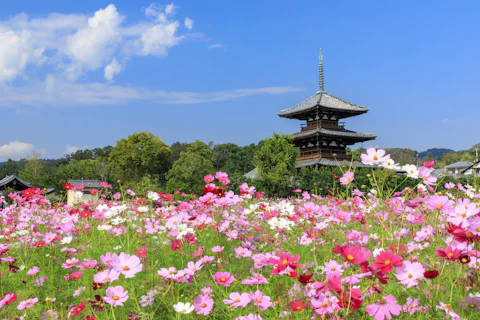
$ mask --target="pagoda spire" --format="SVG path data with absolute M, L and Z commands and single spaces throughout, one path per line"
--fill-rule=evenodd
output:
M 322 50 L 320 47 L 319 62 L 319 92 L 324 92 L 324 78 L 323 63 L 323 59 Z

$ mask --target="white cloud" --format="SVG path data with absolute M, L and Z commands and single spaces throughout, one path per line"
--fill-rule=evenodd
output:
M 303 88 L 287 87 L 273 87 L 238 89 L 206 93 L 184 92 L 170 92 L 159 90 L 149 90 L 137 87 L 116 85 L 109 83 L 74 83 L 66 81 L 53 75 L 49 75 L 45 82 L 35 82 L 23 87 L 3 87 L 3 93 L 0 85 L 0 107 L 10 107 L 15 108 L 33 106 L 71 107 L 76 106 L 90 106 L 120 104 L 124 104 L 137 101 L 148 101 L 160 104 L 191 104 L 230 100 L 238 99 L 243 97 L 264 94 L 277 95 L 305 90 Z
M 224 47 L 224 45 L 216 43 L 217 44 L 213 44 L 208 47 L 210 49 L 214 49 L 218 48 L 219 49 L 223 49 Z
M 91 148 L 87 145 L 80 147 L 78 146 L 66 145 L 66 149 L 65 152 L 66 154 L 70 154 L 75 152 L 79 150 L 83 150 Z
M 185 27 L 189 30 L 192 30 L 193 28 L 193 24 L 195 22 L 191 19 L 187 17 L 186 16 L 184 23 Z
M 106 80 L 112 81 L 115 74 L 117 74 L 123 70 L 123 66 L 118 63 L 116 59 L 117 58 L 113 58 L 112 62 L 104 68 L 104 76 Z
M 34 148 L 33 144 L 21 142 L 19 141 L 15 141 L 9 143 L 2 146 L 0 146 L 0 161 L 5 161 L 9 159 L 17 160 L 21 158 L 25 158 L 29 155 L 31 154 L 34 149 Z
M 168 49 L 179 44 L 185 38 L 178 34 L 179 21 L 173 19 L 176 12 L 176 7 L 173 3 L 163 7 L 153 5 L 144 10 L 147 19 L 131 24 L 125 24 L 125 17 L 119 14 L 115 5 L 111 4 L 97 11 L 92 15 L 70 14 L 57 14 L 53 13 L 43 18 L 33 18 L 24 13 L 19 14 L 7 20 L 0 20 L 0 83 L 8 82 L 20 77 L 27 78 L 25 71 L 29 65 L 46 65 L 59 74 L 71 81 L 75 81 L 87 72 L 106 67 L 114 59 L 125 62 L 129 57 L 137 55 L 143 56 L 147 55 L 164 56 L 168 54 Z M 116 68 L 117 73 L 122 69 Z M 113 76 L 115 72 L 108 74 Z

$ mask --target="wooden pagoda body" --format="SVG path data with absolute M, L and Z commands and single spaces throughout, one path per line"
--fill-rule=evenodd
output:
M 351 155 L 347 155 L 346 151 L 346 147 L 353 144 L 370 140 L 374 140 L 376 136 L 369 133 L 361 133 L 345 129 L 345 124 L 342 120 L 346 118 L 359 115 L 369 111 L 366 107 L 353 104 L 340 99 L 328 93 L 324 90 L 323 79 L 323 70 L 322 57 L 320 54 L 320 89 L 312 96 L 300 103 L 290 108 L 281 111 L 277 114 L 280 117 L 304 121 L 301 125 L 301 130 L 294 134 L 294 143 L 300 150 L 300 154 L 297 160 L 297 167 L 318 164 L 333 165 L 338 161 L 352 161 Z

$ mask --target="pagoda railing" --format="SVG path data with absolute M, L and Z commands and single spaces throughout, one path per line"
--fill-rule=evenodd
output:
M 345 124 L 344 122 L 330 121 L 322 120 L 318 120 L 316 121 L 310 121 L 306 123 L 301 124 L 301 131 L 304 131 L 311 130 L 319 128 L 332 129 L 336 129 L 345 130 Z
M 348 160 L 350 161 L 352 157 L 351 155 L 346 154 L 344 150 L 337 150 L 339 151 L 331 150 L 333 151 L 327 150 L 323 150 L 321 151 L 317 149 L 318 150 L 302 150 L 300 156 L 296 158 L 298 159 L 296 160 L 304 160 L 318 158 L 334 159 L 341 160 Z

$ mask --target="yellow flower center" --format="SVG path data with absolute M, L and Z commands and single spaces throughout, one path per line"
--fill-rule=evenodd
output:
M 349 255 L 351 254 L 347 255 L 347 259 L 351 261 L 355 259 L 354 258 L 353 255 Z
M 389 265 L 390 263 L 390 261 L 389 260 L 385 260 L 384 264 L 385 262 L 385 265 Z
M 374 155 L 373 158 L 374 160 L 378 160 L 378 156 L 376 155 Z
M 114 295 L 113 298 L 115 300 L 119 300 L 119 297 L 116 295 Z
M 411 279 L 413 276 L 410 272 L 408 275 L 408 279 L 409 277 Z
M 223 277 L 219 280 L 221 280 L 221 282 L 225 282 L 226 280 L 227 279 Z
M 124 265 L 123 270 L 127 271 L 131 269 L 127 266 L 125 266 Z

